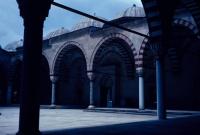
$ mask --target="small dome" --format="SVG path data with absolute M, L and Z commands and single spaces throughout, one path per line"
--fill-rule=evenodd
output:
M 21 38 L 21 40 L 10 43 L 4 47 L 4 49 L 11 52 L 12 51 L 16 51 L 16 48 L 24 46 L 23 45 L 23 41 Z
M 83 18 L 83 20 L 76 24 L 72 29 L 72 31 L 74 31 L 85 28 L 92 26 L 96 27 L 100 27 L 100 29 L 103 25 L 103 23 L 89 18 L 84 17 L 86 18 Z M 97 17 L 103 19 L 103 20 L 107 20 L 105 18 Z
M 69 30 L 68 30 L 63 27 L 59 29 L 52 32 L 51 32 L 44 37 L 44 39 L 48 39 L 61 35 L 69 32 Z
M 145 15 L 146 17 L 145 12 L 143 7 L 137 7 L 134 3 L 133 6 L 127 9 L 123 12 L 118 15 L 117 18 L 124 17 L 145 17 Z

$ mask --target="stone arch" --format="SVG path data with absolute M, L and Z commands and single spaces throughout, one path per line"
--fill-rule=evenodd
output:
M 138 70 L 143 68 L 144 60 L 145 50 L 149 41 L 149 39 L 148 38 L 144 38 L 144 39 L 141 45 L 139 52 L 136 57 L 136 69 L 138 69 Z M 197 35 L 197 38 L 200 38 L 199 31 L 197 27 L 193 24 L 190 22 L 183 19 L 175 18 L 173 21 L 173 25 L 176 26 L 174 25 L 179 25 L 184 27 L 187 28 L 192 31 L 194 35 Z
M 62 48 L 58 51 L 54 64 L 55 65 L 54 70 L 53 72 L 55 76 L 58 76 L 58 80 L 56 84 L 56 88 L 57 90 L 55 96 L 56 94 L 56 104 L 61 105 L 65 105 L 74 108 L 79 108 L 86 107 L 88 104 L 89 94 L 88 89 L 89 91 L 88 85 L 89 87 L 89 81 L 87 77 L 87 66 L 86 62 L 85 53 L 82 49 L 79 44 L 73 44 L 76 42 L 67 42 Z
M 61 61 L 60 61 L 65 53 L 68 51 L 69 51 L 70 47 L 76 47 L 81 51 L 84 56 L 85 60 L 87 60 L 86 57 L 87 56 L 86 53 L 85 49 L 78 43 L 74 41 L 69 41 L 65 43 L 59 48 L 59 49 L 56 54 L 53 61 L 53 65 L 52 63 L 50 74 L 53 75 L 57 75 L 57 72 L 56 74 L 58 67 L 59 69 L 58 65 L 59 65 Z M 68 47 L 69 45 L 69 49 Z
M 199 34 L 199 30 L 198 29 L 195 25 L 188 21 L 183 19 L 176 18 L 175 20 L 174 18 L 173 25 L 179 25 L 187 28 L 193 32 L 193 34 L 197 35 L 198 38 L 200 38 Z
M 199 38 L 200 40 L 199 29 L 196 27 L 197 26 L 188 21 L 183 19 L 174 19 L 173 24 L 173 30 L 174 34 L 173 32 L 171 36 L 172 40 L 171 38 L 172 41 L 170 42 L 174 42 L 177 38 L 177 37 L 173 37 L 176 35 L 179 35 L 179 33 L 182 33 L 182 37 L 183 35 L 186 36 L 182 39 L 185 40 L 185 42 L 181 44 L 184 46 L 187 44 L 189 45 L 191 41 L 188 39 L 193 38 L 198 40 Z M 177 46 L 176 48 L 173 44 L 173 46 L 170 46 L 166 49 L 168 49 L 168 56 L 170 60 L 170 56 L 171 57 L 171 61 L 173 61 L 177 59 L 178 61 L 178 53 Z M 181 30 L 182 32 L 177 33 L 177 29 L 179 31 Z M 178 63 L 174 64 L 177 65 L 178 65 Z M 186 35 L 185 33 L 187 33 L 187 37 Z M 178 39 L 179 38 L 181 37 L 178 37 Z M 188 40 L 185 39 L 187 38 Z
M 197 25 L 198 29 L 200 29 L 200 7 L 198 1 L 199 0 L 181 0 L 181 1 L 185 6 L 191 13 L 194 18 L 195 21 Z
M 137 91 L 133 91 L 138 87 L 137 83 L 137 79 L 135 73 L 135 58 L 136 54 L 137 54 L 134 46 L 130 39 L 125 36 L 125 35 L 118 33 L 113 33 L 106 37 L 102 38 L 98 44 L 97 45 L 93 53 L 93 55 L 91 59 L 91 69 L 94 73 L 95 75 L 95 79 L 94 83 L 96 91 L 94 92 L 96 104 L 97 106 L 101 106 L 101 101 L 105 101 L 108 93 L 108 97 L 110 97 L 109 94 L 111 89 L 112 91 L 112 105 L 115 107 L 123 107 L 121 106 L 127 107 L 136 106 L 137 104 L 136 96 Z M 112 87 L 108 88 L 101 83 L 101 78 L 108 77 L 108 76 L 113 79 Z M 110 106 L 108 102 L 108 107 Z M 105 102 L 104 103 L 104 108 L 105 106 Z M 135 89 L 132 91 L 130 90 Z M 104 91 L 103 93 L 101 92 Z M 126 95 L 124 96 L 121 95 Z
M 149 40 L 147 39 L 149 38 L 144 38 L 144 39 L 140 47 L 139 52 L 136 59 L 136 70 L 140 70 L 144 68 L 143 65 L 144 67 L 143 63 L 144 65 L 144 59 L 143 61 L 146 46 Z
M 162 37 L 163 33 L 163 31 L 161 27 L 162 25 L 161 14 L 159 9 L 159 5 L 157 0 L 142 0 L 143 5 L 147 19 L 148 24 L 149 28 L 149 34 L 151 38 L 151 41 L 154 43 L 160 43 L 159 38 Z
M 169 78 L 169 74 L 173 74 L 173 78 L 167 80 L 177 79 L 179 77 L 179 71 L 181 67 L 180 58 L 181 56 L 180 51 L 179 51 L 173 46 L 171 46 L 169 51 L 169 49 L 165 59 L 165 71 L 168 78 Z M 181 19 L 176 19 L 173 21 L 173 25 L 176 29 L 176 25 L 177 26 L 181 27 L 183 31 L 186 30 L 188 35 L 187 36 L 192 34 L 192 38 L 194 38 L 198 39 L 199 32 L 198 31 L 197 27 L 189 22 L 186 21 Z M 138 63 L 137 67 L 142 68 L 146 68 L 145 64 L 149 59 L 147 60 L 146 58 L 149 52 L 146 51 L 150 49 L 149 47 L 148 40 L 149 39 L 144 39 L 144 40 L 141 46 L 138 57 Z M 191 43 L 190 45 L 191 40 L 188 41 L 183 43 L 188 44 L 188 47 L 190 47 Z M 175 107 L 174 103 L 168 103 L 170 104 L 169 107 L 173 109 L 172 107 Z M 181 110 L 181 103 L 177 103 L 176 106 L 177 108 L 178 106 Z M 148 92 L 151 91 L 151 85 L 146 84 L 149 88 Z M 188 83 L 181 83 L 180 87 L 181 86 L 186 84 Z M 191 105 L 188 105 L 189 110 L 190 109 L 192 108 Z M 190 59 L 194 64 L 195 60 L 191 59 Z M 189 64 L 184 64 L 184 68 L 187 65 L 191 65 Z M 174 95 L 178 93 L 173 94 L 171 90 L 171 95 Z M 197 82 L 195 87 L 199 86 Z M 174 53 L 170 54 L 169 52 L 172 51 Z M 153 95 L 154 94 L 149 93 L 149 95 Z M 150 103 L 152 99 L 149 99 L 151 100 L 147 103 Z M 175 103 L 176 100 L 177 99 L 173 99 Z M 171 84 L 169 85 L 165 85 L 167 86 L 171 86 Z M 169 90 L 172 89 L 167 87 Z M 196 104 L 198 103 L 194 103 L 194 108 L 195 104 L 198 105 Z M 148 83 L 150 81 L 147 81 L 147 82 Z M 193 41 L 196 42 L 196 41 L 197 40 Z M 197 48 L 199 47 L 197 46 L 196 46 Z M 179 81 L 180 79 L 180 78 L 178 79 Z M 148 80 L 149 80 L 150 79 L 145 79 Z M 185 91 L 184 91 L 185 93 L 187 92 Z M 190 36 L 187 38 L 191 37 Z M 196 66 L 191 66 L 194 67 Z M 182 90 L 181 87 L 180 89 Z M 188 95 L 190 94 L 189 92 Z M 183 102 L 185 101 L 180 101 Z M 172 56 L 170 56 L 171 54 Z M 169 58 L 171 57 L 171 59 Z M 152 67 L 154 68 L 156 67 Z M 154 70 L 156 69 L 152 69 Z M 192 69 L 191 71 L 193 71 Z M 151 104 L 150 106 L 152 106 Z M 174 106 L 172 106 L 173 104 Z M 173 39 L 172 40 L 173 42 Z M 187 48 L 186 49 L 187 51 Z M 176 55 L 178 56 L 175 56 Z M 182 66 L 183 68 L 183 65 Z M 149 72 L 148 73 L 149 75 Z
M 199 110 L 198 106 L 200 105 L 199 97 L 198 96 L 200 93 L 198 90 L 200 88 L 199 81 L 199 74 L 198 70 L 200 66 L 199 58 L 198 52 L 200 51 L 200 47 L 199 46 L 200 40 L 198 39 L 198 35 L 197 28 L 187 22 L 181 20 L 179 24 L 178 23 L 174 25 L 171 40 L 171 45 L 168 49 L 167 51 L 167 55 L 165 57 L 166 81 L 166 87 L 169 91 L 167 96 L 168 98 L 167 100 L 169 109 L 187 109 L 191 110 L 194 109 Z M 181 96 L 179 98 L 179 96 L 181 92 Z
M 131 40 L 126 36 L 120 33 L 113 33 L 109 35 L 102 38 L 98 44 L 96 46 L 94 50 L 90 59 L 89 67 L 89 71 L 90 69 L 92 72 L 93 68 L 93 65 L 95 56 L 98 50 L 101 46 L 103 44 L 105 44 L 112 41 L 112 40 L 116 40 L 118 39 L 124 41 L 128 46 L 130 48 L 134 58 L 135 61 L 137 54 L 137 53 L 135 48 Z

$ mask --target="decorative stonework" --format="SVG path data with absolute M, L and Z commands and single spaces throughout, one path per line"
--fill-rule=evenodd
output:
M 180 25 L 185 27 L 191 30 L 194 34 L 199 36 L 199 31 L 197 27 L 193 24 L 190 22 L 183 19 L 174 19 L 173 24 L 176 25 Z
M 93 71 L 89 71 L 88 70 L 87 75 L 90 81 L 93 81 L 95 77 Z
M 53 62 L 51 69 L 51 74 L 58 74 L 56 73 L 55 73 L 57 69 L 56 69 L 59 64 L 61 60 L 64 56 L 64 55 L 68 50 L 69 52 L 70 47 L 68 46 L 77 47 L 83 54 L 85 58 L 87 56 L 86 52 L 82 46 L 78 43 L 73 41 L 69 41 L 65 43 L 60 47 L 55 56 Z M 57 65 L 56 63 L 57 61 Z
M 52 75 L 50 75 L 50 79 L 52 83 L 56 83 L 58 80 L 58 76 Z
M 95 48 L 90 59 L 89 68 L 91 71 L 93 68 L 93 63 L 94 65 L 93 61 L 94 63 L 94 58 L 98 50 L 101 46 L 101 45 L 105 44 L 105 43 L 113 40 L 114 39 L 120 39 L 126 42 L 131 49 L 135 59 L 135 56 L 136 58 L 137 53 L 135 48 L 131 40 L 126 36 L 120 33 L 112 33 L 102 38 L 98 43 Z

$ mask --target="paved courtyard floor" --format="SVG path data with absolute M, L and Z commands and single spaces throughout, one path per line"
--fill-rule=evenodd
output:
M 112 131 L 116 135 L 115 131 L 116 132 L 120 133 L 119 129 L 126 130 L 131 129 L 130 123 L 135 123 L 137 128 L 138 124 L 136 123 L 145 122 L 149 122 L 156 121 L 157 117 L 153 115 L 145 115 L 118 113 L 110 113 L 90 112 L 78 109 L 41 109 L 40 114 L 40 131 L 41 131 L 45 134 L 49 135 L 53 134 L 57 135 L 58 134 L 63 135 L 65 134 L 65 130 L 70 130 L 72 134 L 78 134 L 83 133 L 89 129 L 89 133 L 91 129 L 93 132 L 94 130 L 99 132 L 95 132 L 95 135 L 99 133 L 103 132 L 102 135 L 104 135 L 106 130 L 107 132 L 108 132 L 107 128 L 110 127 L 110 131 Z M 19 108 L 15 107 L 0 107 L 0 135 L 7 135 L 16 133 L 18 131 L 19 115 Z M 182 116 L 178 116 L 172 115 L 174 116 L 169 116 L 169 118 L 180 117 Z M 79 129 L 88 129 L 83 131 Z M 101 128 L 106 129 L 104 130 L 100 130 Z M 157 127 L 160 124 L 156 124 Z M 123 126 L 125 126 L 125 129 L 123 129 Z M 100 128 L 96 129 L 98 128 L 96 127 L 102 127 Z M 102 132 L 97 131 L 99 130 L 101 131 Z
M 85 127 L 91 127 L 107 125 L 118 124 L 134 122 L 139 121 L 145 121 L 157 119 L 156 118 L 155 116 L 142 115 L 138 115 L 113 113 L 104 113 L 92 112 L 88 112 L 78 109 L 41 109 L 40 112 L 40 131 L 46 131 L 64 129 L 78 128 Z M 19 115 L 19 108 L 15 107 L 2 107 L 1 109 L 0 107 L 0 111 L 2 115 L 0 115 L 0 135 L 17 133 L 16 132 L 18 131 Z

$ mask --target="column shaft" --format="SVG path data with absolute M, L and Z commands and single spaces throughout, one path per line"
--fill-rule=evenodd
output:
M 94 93 L 92 92 L 94 92 L 93 88 L 94 76 L 93 72 L 89 71 L 88 72 L 87 74 L 90 81 L 90 94 L 89 92 L 90 96 L 89 94 L 90 98 L 90 102 L 88 108 L 90 109 L 94 108 Z
M 93 98 L 93 82 L 94 81 L 90 80 L 90 106 L 93 106 L 94 103 Z
M 51 101 L 51 105 L 54 106 L 55 104 L 55 89 L 56 85 L 55 82 L 52 82 L 52 92 Z
M 164 75 L 163 70 L 163 66 L 160 59 L 156 59 L 156 80 L 157 96 L 157 113 L 158 119 L 166 119 L 166 110 L 165 106 L 164 87 L 164 83 L 163 79 L 164 81 L 163 73 Z
M 19 126 L 19 130 L 17 134 L 18 135 L 38 135 L 40 134 L 39 129 L 39 111 L 40 107 L 39 103 L 40 99 L 40 93 L 42 81 L 40 76 L 41 66 L 42 53 L 43 35 L 43 27 L 44 21 L 48 14 L 51 4 L 53 0 L 41 0 L 43 1 L 35 0 L 16 0 L 18 4 L 18 6 L 20 10 L 20 16 L 23 18 L 24 22 L 24 32 L 23 55 L 23 67 L 22 84 L 22 88 L 20 92 L 20 109 Z
M 139 109 L 141 110 L 145 109 L 144 100 L 144 79 L 142 75 L 140 75 L 139 78 Z
M 52 93 L 51 100 L 51 106 L 55 106 L 56 102 L 56 83 L 58 79 L 58 77 L 54 75 L 51 75 L 50 77 L 52 84 L 52 91 L 51 95 Z
M 43 28 L 43 24 L 44 20 L 31 20 L 33 19 L 27 20 L 25 18 L 24 22 L 24 26 L 25 26 L 24 32 L 23 61 L 23 80 L 22 89 L 20 97 L 21 97 L 20 106 L 20 115 L 19 126 L 19 130 L 18 134 L 21 135 L 36 135 L 40 134 L 39 129 L 39 104 L 40 78 L 39 74 L 40 72 L 40 68 L 42 52 L 42 42 Z

